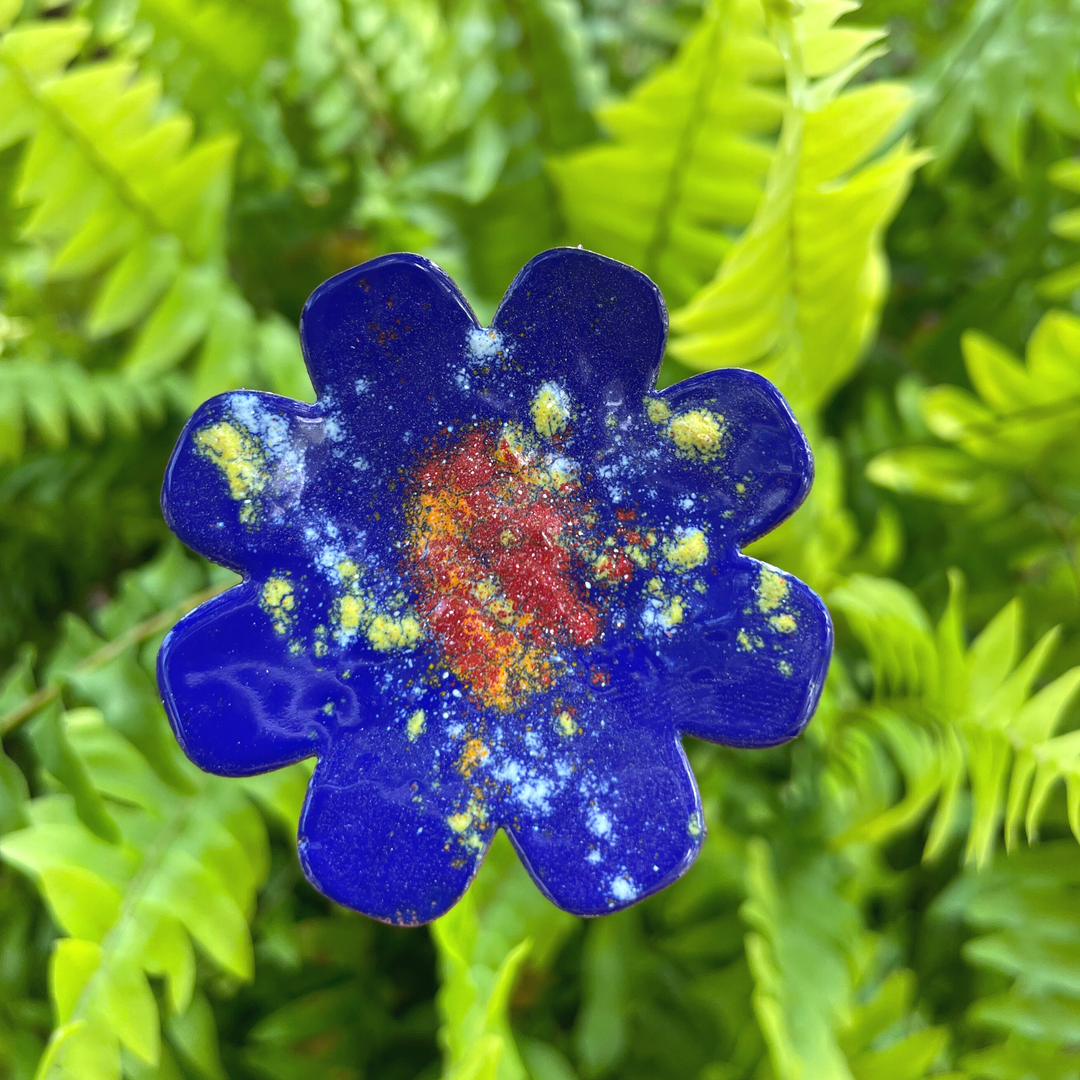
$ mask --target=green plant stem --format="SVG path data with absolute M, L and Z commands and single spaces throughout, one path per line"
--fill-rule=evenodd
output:
M 230 587 L 228 584 L 211 586 L 187 597 L 176 604 L 138 624 L 109 641 L 75 666 L 75 672 L 91 672 L 106 666 L 129 648 L 142 642 L 167 629 L 186 613 Z M 52 681 L 39 689 L 21 704 L 0 717 L 0 738 L 5 737 L 58 697 L 62 688 L 60 681 Z

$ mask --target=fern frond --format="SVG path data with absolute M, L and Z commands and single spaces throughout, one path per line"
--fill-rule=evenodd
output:
M 1073 735 L 1053 736 L 1080 685 L 1080 667 L 1073 668 L 1033 693 L 1034 685 L 1050 659 L 1059 635 L 1054 630 L 1044 635 L 1024 658 L 1020 659 L 1021 617 L 1018 601 L 1007 604 L 967 648 L 962 639 L 961 581 L 954 571 L 949 605 L 935 631 L 915 597 L 902 585 L 856 575 L 829 597 L 867 651 L 875 682 L 875 701 L 863 713 L 862 722 L 886 745 L 904 778 L 906 793 L 895 805 L 855 824 L 837 841 L 880 840 L 918 822 L 936 802 L 925 852 L 927 859 L 938 855 L 958 827 L 963 792 L 970 793 L 971 811 L 965 858 L 980 867 L 989 862 L 1002 828 L 1009 849 L 1017 845 L 1021 823 L 1032 841 L 1052 786 L 1063 778 L 1068 786 L 1072 827 L 1080 840 L 1080 744 Z
M 844 894 L 844 881 L 835 857 L 821 852 L 811 855 L 780 877 L 767 840 L 754 837 L 747 846 L 747 898 L 740 912 L 751 928 L 746 937 L 746 955 L 754 980 L 753 1007 L 768 1047 L 774 1076 L 781 1080 L 919 1080 L 928 1075 L 948 1041 L 947 1030 L 912 1023 L 914 982 L 909 972 L 894 971 L 864 1004 L 856 1004 L 855 985 L 862 980 L 858 958 L 872 947 L 855 905 Z
M 475 884 L 456 906 L 432 926 L 441 969 L 441 987 L 437 1000 L 441 1016 L 440 1038 L 445 1060 L 444 1076 L 452 1080 L 488 1075 L 524 1080 L 526 1073 L 509 1024 L 509 1000 L 523 964 L 528 961 L 540 971 L 549 966 L 559 945 L 573 925 L 573 918 L 546 902 L 531 883 L 504 834 L 498 834 Z
M 1073 0 L 980 0 L 973 7 L 953 43 L 923 77 L 921 91 L 931 112 L 925 125 L 926 141 L 934 148 L 935 160 L 929 170 L 939 176 L 949 167 L 966 138 L 975 130 L 999 166 L 1019 176 L 1023 162 L 1024 138 L 1034 116 L 1072 136 L 1080 135 L 1080 105 L 1077 101 L 1075 83 L 1080 67 L 1080 6 Z
M 297 155 L 286 136 L 280 109 L 266 74 L 273 63 L 283 64 L 290 51 L 292 24 L 284 4 L 263 4 L 257 9 L 220 0 L 141 0 L 118 14 L 116 8 L 99 7 L 96 31 L 109 42 L 122 41 L 135 23 L 141 32 L 152 28 L 153 37 L 143 56 L 143 63 L 163 73 L 167 92 L 194 116 L 204 130 L 230 130 L 240 135 L 238 164 L 241 181 L 264 180 L 272 190 L 281 187 L 296 175 Z
M 167 1025 L 191 1036 L 210 1014 L 196 996 L 195 943 L 219 970 L 241 980 L 251 976 L 252 950 L 248 927 L 256 891 L 269 868 L 265 827 L 249 795 L 255 791 L 248 783 L 207 776 L 184 761 L 171 736 L 150 673 L 130 647 L 163 632 L 174 617 L 179 595 L 199 584 L 200 571 L 172 546 L 161 559 L 128 578 L 98 621 L 108 640 L 72 619 L 45 677 L 92 705 L 61 713 L 55 693 L 32 728 L 32 736 L 51 791 L 23 805 L 27 826 L 7 833 L 0 842 L 0 858 L 34 880 L 65 936 L 57 941 L 50 969 L 50 986 L 57 1022 L 37 1075 L 107 1080 L 120 1077 L 122 1051 L 152 1067 L 162 1061 L 162 1021 L 148 978 L 164 978 Z M 293 814 L 296 769 L 262 783 L 258 797 Z M 30 704 L 42 693 L 31 694 L 23 673 L 17 688 Z M 15 714 L 14 691 L 3 696 L 8 716 Z M 142 659 L 153 664 L 153 650 Z
M 887 450 L 867 463 L 866 476 L 879 486 L 940 501 L 967 505 L 985 515 L 1000 512 L 1007 503 L 1005 484 L 1006 475 L 1046 464 L 1073 441 L 1080 412 L 1080 319 L 1067 311 L 1053 310 L 1042 318 L 1028 341 L 1025 364 L 992 339 L 977 331 L 968 331 L 962 338 L 963 358 L 975 393 L 956 386 L 937 386 L 923 392 L 920 403 L 929 430 L 957 448 L 913 446 Z
M 123 364 L 133 385 L 145 385 L 173 369 L 208 333 L 211 339 L 223 324 L 239 327 L 250 337 L 256 334 L 256 316 L 228 277 L 224 262 L 225 226 L 236 137 L 224 135 L 191 143 L 192 121 L 185 113 L 162 114 L 160 83 L 125 61 L 72 63 L 91 29 L 79 19 L 20 23 L 0 38 L 0 148 L 26 139 L 15 198 L 29 210 L 22 235 L 50 251 L 49 279 L 78 280 L 104 275 L 86 318 L 86 337 L 98 340 L 137 327 Z M 258 369 L 250 351 L 236 350 L 229 369 L 222 368 L 211 342 L 203 361 L 199 392 L 222 389 Z M 37 424 L 53 443 L 61 437 L 62 414 L 44 397 Z M 111 397 L 119 411 L 132 415 L 116 391 L 123 380 L 115 378 Z M 98 414 L 89 400 L 82 420 L 93 431 Z
M 887 287 L 888 272 L 881 237 L 910 184 L 913 171 L 926 159 L 904 140 L 882 152 L 886 140 L 912 102 L 912 92 L 901 84 L 879 81 L 843 91 L 850 78 L 880 53 L 881 31 L 832 26 L 838 17 L 856 6 L 844 0 L 811 0 L 799 14 L 772 16 L 772 31 L 785 58 L 788 97 L 780 138 L 755 218 L 724 260 L 714 280 L 672 317 L 671 355 L 693 368 L 751 367 L 777 383 L 797 412 L 808 413 L 821 406 L 852 373 L 873 333 Z
M 967 1022 L 996 1040 L 989 1046 L 966 1055 L 961 1063 L 970 1075 L 1013 1080 L 1063 1078 L 1076 1070 L 1076 1033 L 1080 1028 L 1080 921 L 1077 917 L 1080 882 L 1080 851 L 1073 843 L 1056 842 L 1013 853 L 983 873 L 965 875 L 955 880 L 937 902 L 932 912 L 936 918 L 962 919 L 977 935 L 964 945 L 963 956 L 970 965 L 994 974 L 994 991 L 977 998 L 968 1010 Z
M 47 446 L 61 447 L 67 445 L 72 422 L 91 441 L 101 440 L 108 422 L 125 433 L 137 430 L 142 422 L 160 422 L 169 402 L 181 405 L 183 398 L 180 385 L 174 378 L 150 379 L 123 371 L 91 372 L 73 361 L 42 362 L 14 358 L 0 360 L 0 460 L 18 458 L 23 451 L 28 424 Z
M 1080 288 L 1080 261 L 1055 271 L 1040 282 L 1040 290 L 1044 295 L 1056 300 L 1066 300 Z M 1070 158 L 1054 163 L 1049 172 L 1049 178 L 1056 185 L 1074 193 L 1080 193 L 1080 159 Z M 1074 208 L 1054 215 L 1049 222 L 1050 229 L 1058 237 L 1072 243 L 1080 242 L 1080 208 Z
M 99 711 L 88 709 L 65 714 L 65 730 L 120 829 L 121 841 L 113 846 L 95 837 L 75 815 L 72 797 L 60 794 L 33 799 L 29 807 L 30 827 L 7 835 L 0 843 L 0 856 L 35 879 L 60 927 L 69 935 L 57 941 L 49 978 L 58 1025 L 46 1054 L 52 1065 L 41 1072 L 97 1080 L 120 1076 L 120 1045 L 149 1064 L 157 1065 L 160 1055 L 160 1021 L 147 975 L 164 976 L 172 1012 L 186 1013 L 196 980 L 192 938 L 220 968 L 239 978 L 250 977 L 252 959 L 247 923 L 256 889 L 266 872 L 266 841 L 262 822 L 236 785 L 191 774 L 192 792 L 178 792 L 159 781 L 133 746 L 107 725 Z
M 427 149 L 436 146 L 471 126 L 500 83 L 492 47 L 495 34 L 494 13 L 477 4 L 442 5 L 434 0 L 348 0 L 352 26 L 362 53 L 386 89 L 393 109 Z
M 715 0 L 673 61 L 636 87 L 628 99 L 601 107 L 596 116 L 611 139 L 546 163 L 562 198 L 570 239 L 636 266 L 656 280 L 672 305 L 686 302 L 712 275 L 732 244 L 731 233 L 749 223 L 757 207 L 771 155 L 770 139 L 782 116 L 783 98 L 767 85 L 782 72 L 779 55 L 767 38 L 763 13 L 757 0 Z

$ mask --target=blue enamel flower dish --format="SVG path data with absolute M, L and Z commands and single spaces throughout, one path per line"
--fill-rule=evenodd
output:
M 666 310 L 658 289 L 638 271 L 590 252 L 566 247 L 533 258 L 511 285 L 490 328 L 481 327 L 453 281 L 417 255 L 389 255 L 340 274 L 315 290 L 302 315 L 301 336 L 317 404 L 246 391 L 224 394 L 200 406 L 180 437 L 164 479 L 163 508 L 170 527 L 194 550 L 243 574 L 243 582 L 189 614 L 170 632 L 159 654 L 159 682 L 170 719 L 185 753 L 205 771 L 239 777 L 317 757 L 299 829 L 299 856 L 312 883 L 333 900 L 388 922 L 419 925 L 442 915 L 464 894 L 498 828 L 505 830 L 539 888 L 558 906 L 583 916 L 614 912 L 668 885 L 691 867 L 705 837 L 700 798 L 679 738 L 689 735 L 738 747 L 771 747 L 800 733 L 817 703 L 831 652 L 831 625 L 823 602 L 801 582 L 739 552 L 793 512 L 810 488 L 813 458 L 781 394 L 760 375 L 736 369 L 711 371 L 659 392 L 653 389 L 665 346 Z

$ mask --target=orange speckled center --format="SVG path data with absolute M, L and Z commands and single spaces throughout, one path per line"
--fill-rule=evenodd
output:
M 452 445 L 433 450 L 418 470 L 415 487 L 407 505 L 409 565 L 419 596 L 418 607 L 427 629 L 440 644 L 446 666 L 482 704 L 505 712 L 519 706 L 529 695 L 549 688 L 568 664 L 561 652 L 567 647 L 588 647 L 602 631 L 599 609 L 589 599 L 580 571 L 582 546 L 588 546 L 586 515 L 575 484 L 554 479 L 550 471 L 537 466 L 521 446 L 504 435 L 495 437 L 479 428 L 466 431 Z

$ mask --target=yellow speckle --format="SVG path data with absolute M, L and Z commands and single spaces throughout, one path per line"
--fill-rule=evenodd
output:
M 293 609 L 295 605 L 295 598 L 292 584 L 286 578 L 272 578 L 267 580 L 262 591 L 263 601 L 267 606 L 275 608 Z
M 322 657 L 326 655 L 328 651 L 328 647 L 325 641 L 321 640 L 316 640 L 313 646 L 313 650 L 316 657 Z
M 567 395 L 556 383 L 548 382 L 542 385 L 532 401 L 531 412 L 535 428 L 540 435 L 550 439 L 564 431 L 570 419 L 570 410 Z
M 756 588 L 758 609 L 763 613 L 767 613 L 776 609 L 788 598 L 789 586 L 786 578 L 776 571 L 763 567 L 760 572 L 759 580 Z
M 413 616 L 409 615 L 399 618 L 379 614 L 373 619 L 367 629 L 367 637 L 374 649 L 381 651 L 388 651 L 399 648 L 409 649 L 415 646 L 420 637 L 421 629 L 419 621 Z
M 342 581 L 350 581 L 356 579 L 359 573 L 359 569 L 356 563 L 350 559 L 345 559 L 338 563 L 336 569 Z
M 287 635 L 291 628 L 293 620 L 292 612 L 296 603 L 293 585 L 287 578 L 275 577 L 267 580 L 262 589 L 261 596 L 261 607 L 271 616 L 275 632 L 283 636 Z
M 562 711 L 557 718 L 558 726 L 561 734 L 568 737 L 577 734 L 580 729 L 569 711 Z
M 472 738 L 466 742 L 459 757 L 457 768 L 463 777 L 469 777 L 476 768 L 480 766 L 489 754 L 488 748 L 480 738 Z
M 447 823 L 453 832 L 459 834 L 461 843 L 467 848 L 478 852 L 484 849 L 483 833 L 487 825 L 487 811 L 478 793 L 475 793 L 464 810 L 447 818 Z
M 337 620 L 343 632 L 350 633 L 355 633 L 359 627 L 367 612 L 366 604 L 361 596 L 347 595 L 339 598 L 337 605 Z
M 649 593 L 655 595 L 661 594 L 663 590 L 663 584 L 660 578 L 654 576 L 647 584 L 646 588 Z
M 684 608 L 682 598 L 676 595 L 672 597 L 661 613 L 660 620 L 670 627 L 680 624 L 683 620 L 684 616 Z
M 705 562 L 708 556 L 708 544 L 702 529 L 693 529 L 685 532 L 674 543 L 670 543 L 666 546 L 665 553 L 666 560 L 672 568 L 682 572 L 688 571 L 701 565 Z
M 726 422 L 722 415 L 699 408 L 677 416 L 668 425 L 667 432 L 683 455 L 704 460 L 710 460 L 721 455 L 726 431 Z
M 671 417 L 671 411 L 666 402 L 658 398 L 649 399 L 646 405 L 646 413 L 649 419 L 654 423 L 661 423 Z
M 745 494 L 746 490 L 746 484 L 740 481 L 735 483 L 735 490 L 737 494 L 741 495 Z
M 643 548 L 637 545 L 627 545 L 624 549 L 626 556 L 640 568 L 644 569 L 648 568 L 650 561 L 649 557 Z
M 521 426 L 515 423 L 506 423 L 501 430 L 499 443 L 494 456 L 499 463 L 505 466 L 514 467 L 527 460 L 530 455 L 530 446 L 525 433 Z
M 688 819 L 687 830 L 691 836 L 697 836 L 701 834 L 703 830 L 701 819 L 699 814 L 695 813 Z
M 699 579 L 694 582 L 694 589 L 699 593 L 703 594 L 707 592 L 707 585 L 703 580 Z
M 789 634 L 794 633 L 797 628 L 797 622 L 790 614 L 782 614 L 770 617 L 769 621 L 771 626 L 780 633 Z
M 764 644 L 763 640 L 757 635 L 750 635 L 742 628 L 737 635 L 737 642 L 741 649 L 747 652 L 762 648 Z
M 221 470 L 228 484 L 231 498 L 245 503 L 240 512 L 240 520 L 247 523 L 255 520 L 259 509 L 252 499 L 262 491 L 268 479 L 264 454 L 259 443 L 249 432 L 227 421 L 222 421 L 198 431 L 193 438 L 199 453 L 208 458 Z
M 790 677 L 793 673 L 793 667 L 788 661 L 782 660 L 778 662 L 777 666 L 780 673 L 786 677 Z
M 406 725 L 407 734 L 409 741 L 414 742 L 426 731 L 426 716 L 424 710 L 418 708 L 409 718 Z

